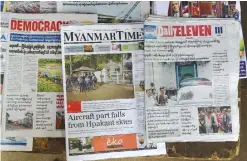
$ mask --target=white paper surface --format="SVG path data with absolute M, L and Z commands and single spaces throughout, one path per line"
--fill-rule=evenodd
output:
M 97 15 L 93 14 L 82 14 L 78 15 L 74 14 L 39 14 L 35 15 L 29 14 L 11 14 L 9 22 L 10 23 L 9 50 L 6 61 L 6 70 L 4 94 L 4 98 L 3 102 L 5 106 L 3 112 L 3 129 L 2 127 L 3 136 L 20 137 L 64 137 L 64 123 L 62 73 L 61 46 L 60 41 L 60 25 L 64 23 L 97 23 Z
M 65 97 L 65 105 L 66 135 L 66 148 L 67 160 L 92 160 L 112 158 L 130 157 L 166 154 L 166 150 L 158 150 L 156 146 L 151 146 L 146 144 L 145 127 L 144 100 L 144 81 L 143 48 L 143 24 L 129 24 L 105 25 L 94 25 L 78 26 L 74 25 L 62 26 L 62 37 L 63 66 Z M 91 81 L 96 79 L 98 81 Z
M 156 18 L 154 17 L 147 20 L 144 27 L 145 35 L 145 87 L 146 91 L 145 96 L 146 120 L 148 143 L 152 143 L 182 141 L 203 141 L 207 142 L 216 141 L 237 141 L 239 134 L 239 115 L 237 98 L 238 94 L 237 85 L 238 85 L 239 57 L 239 34 L 240 26 L 238 22 L 234 20 L 206 19 L 192 19 Z
M 144 21 L 145 16 L 149 15 L 150 9 L 150 2 L 146 1 L 147 2 L 133 1 L 99 1 L 101 2 L 95 1 L 61 1 L 57 2 L 57 12 L 61 12 L 65 13 L 69 12 L 84 13 L 91 13 L 98 14 L 99 16 L 99 22 L 113 22 L 118 21 L 122 22 L 143 21 Z
M 1 75 L 0 81 L 1 79 L 0 103 L 0 128 L 3 129 L 1 128 L 2 122 L 2 111 L 4 107 L 2 103 L 3 98 L 2 94 L 4 85 L 4 77 L 5 71 L 6 59 L 8 47 L 9 27 L 8 29 L 9 19 L 9 14 L 7 13 L 1 13 L 1 69 L 0 67 Z M 1 147 L 0 148 L 1 151 L 31 151 L 32 149 L 32 141 L 33 143 L 32 137 L 28 138 L 16 137 L 1 137 L 0 144 Z M 0 136 L 2 136 L 1 133 Z

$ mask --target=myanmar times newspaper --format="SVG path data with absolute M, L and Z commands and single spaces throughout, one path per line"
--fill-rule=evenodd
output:
M 9 43 L 8 52 L 6 59 L 5 82 L 3 102 L 4 106 L 3 115 L 3 124 L 2 131 L 4 136 L 47 137 L 60 137 L 64 136 L 64 127 L 65 129 L 64 119 L 62 70 L 61 50 L 60 35 L 60 28 L 61 24 L 76 23 L 97 23 L 97 15 L 82 14 L 78 15 L 74 14 L 36 14 L 35 16 L 31 14 L 10 14 L 9 26 L 10 32 L 8 39 Z
M 100 24 L 98 25 L 86 25 L 82 26 L 70 25 L 63 25 L 61 31 L 61 36 L 63 59 L 63 71 L 65 107 L 66 139 L 67 147 L 66 145 L 67 160 L 91 160 L 111 158 L 140 156 L 166 154 L 165 144 L 157 144 L 152 147 L 147 146 L 145 131 L 144 96 L 144 60 L 143 49 L 144 45 L 143 38 L 143 24 L 136 24 L 112 25 Z
M 5 72 L 6 58 L 8 50 L 8 46 L 9 28 L 9 14 L 7 13 L 1 13 L 1 57 L 1 76 L 0 81 L 1 79 L 0 94 L 0 128 L 3 128 L 1 127 L 2 123 L 2 112 L 4 107 L 3 104 L 3 96 L 2 96 L 4 85 L 4 76 Z M 2 135 L 0 135 L 1 136 L 0 141 L 1 151 L 11 150 L 12 151 L 31 151 L 32 149 L 32 137 L 27 138 L 23 137 L 2 137 Z
M 236 20 L 208 19 L 197 19 L 151 18 L 146 21 L 144 26 L 145 52 L 145 99 L 146 121 L 147 140 L 148 144 L 166 141 L 166 142 L 187 141 L 237 141 L 239 134 L 239 127 L 238 94 L 237 89 L 239 74 L 239 38 L 240 24 Z

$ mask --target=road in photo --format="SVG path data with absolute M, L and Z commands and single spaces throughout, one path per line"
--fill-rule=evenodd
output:
M 121 99 L 134 98 L 133 76 L 132 69 L 132 53 L 127 53 L 123 54 L 101 54 L 87 55 L 83 55 L 65 56 L 66 81 L 67 101 L 83 101 L 100 100 Z
M 63 92 L 62 77 L 62 60 L 58 59 L 39 59 L 38 64 L 38 92 Z
M 206 103 L 212 103 L 213 99 L 212 92 L 213 91 L 212 84 L 212 63 L 209 61 L 198 61 L 196 62 L 172 62 L 168 63 L 164 62 L 158 63 L 146 63 L 145 70 L 145 87 L 147 102 L 148 106 L 152 107 L 159 106 L 173 106 L 177 104 L 192 104 L 197 103 L 195 104 Z
M 18 130 L 22 129 L 23 130 L 28 129 L 32 129 L 33 127 L 33 113 L 31 112 L 26 112 L 18 113 L 18 115 L 17 116 L 13 114 L 11 114 L 7 112 L 6 115 L 6 130 Z

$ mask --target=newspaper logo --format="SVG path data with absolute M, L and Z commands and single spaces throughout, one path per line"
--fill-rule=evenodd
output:
M 7 34 L 1 34 L 1 42 L 7 42 Z
M 214 34 L 218 37 L 222 37 L 225 36 L 225 26 L 223 25 L 215 25 L 213 29 L 214 31 L 213 30 Z
M 157 28 L 157 35 L 160 37 L 211 37 L 212 35 L 212 29 L 211 25 L 184 25 L 180 26 L 176 25 L 177 26 L 161 26 Z
M 93 137 L 94 152 L 112 151 L 117 150 L 132 149 L 136 149 L 137 147 L 137 143 L 136 145 L 137 140 L 136 138 L 136 134 L 125 134 L 121 135 L 113 135 L 101 136 L 97 136 Z
M 154 25 L 144 25 L 144 34 L 145 32 L 144 36 L 145 34 L 144 39 L 156 39 L 157 38 L 156 31 L 156 26 Z

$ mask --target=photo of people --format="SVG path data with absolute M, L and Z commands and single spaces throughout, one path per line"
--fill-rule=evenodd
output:
M 57 111 L 56 114 L 56 129 L 65 129 L 65 122 L 64 115 L 64 111 Z
M 66 85 L 67 99 L 70 101 L 81 101 L 100 100 L 119 99 L 123 99 L 134 98 L 133 72 L 132 71 L 132 53 L 126 53 L 124 54 L 101 54 L 87 55 L 83 55 L 65 56 L 66 65 L 65 63 L 66 75 Z
M 7 111 L 6 116 L 6 130 L 19 130 L 19 129 L 23 130 L 28 129 L 32 129 L 33 127 L 33 112 L 21 112 L 17 113 L 19 114 L 18 116 L 14 116 L 10 114 Z
M 231 114 L 231 110 L 230 106 L 224 106 L 220 107 L 209 107 L 203 108 L 205 107 L 199 108 L 198 107 L 198 111 L 199 129 L 199 133 L 201 134 L 220 133 L 232 133 L 232 127 Z
M 76 155 L 86 154 L 93 153 L 93 151 L 92 138 L 90 137 L 87 137 L 83 138 L 69 138 L 69 155 L 73 156 Z
M 38 92 L 63 92 L 63 88 L 62 73 L 62 60 L 58 59 L 39 59 L 38 64 Z
M 0 91 L 0 97 L 2 96 L 3 88 L 4 74 L 1 74 L 1 78 Z M 0 99 L 1 101 L 1 98 Z
M 172 16 L 175 17 L 180 17 L 180 1 L 170 1 L 170 7 L 172 12 Z
M 145 91 L 145 87 L 144 80 L 142 80 L 137 82 L 136 81 L 135 87 L 135 91 L 138 92 L 144 92 Z
M 152 64 L 154 63 L 145 63 L 145 90 L 146 94 L 145 97 L 148 107 L 163 106 L 173 106 L 177 104 L 194 104 L 207 103 L 211 104 L 213 100 L 213 96 L 212 81 L 211 82 L 212 76 L 212 63 L 209 61 L 199 61 L 195 62 L 171 62 L 167 63 L 167 62 Z

